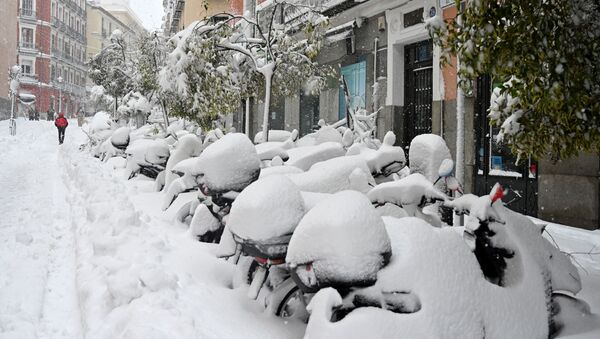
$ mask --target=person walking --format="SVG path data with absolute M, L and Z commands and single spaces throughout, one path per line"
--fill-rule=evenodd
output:
M 59 145 L 60 144 L 62 144 L 64 140 L 65 132 L 67 125 L 68 127 L 68 122 L 63 113 L 60 113 L 56 119 L 54 123 L 58 130 Z

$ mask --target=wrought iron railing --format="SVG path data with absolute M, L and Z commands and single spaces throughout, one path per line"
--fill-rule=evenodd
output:
M 20 7 L 19 12 L 20 17 L 25 18 L 30 18 L 35 19 L 37 18 L 37 14 L 35 10 L 28 8 L 21 8 Z

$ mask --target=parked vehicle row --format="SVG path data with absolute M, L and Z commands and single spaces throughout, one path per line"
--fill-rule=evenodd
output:
M 351 129 L 322 125 L 321 129 L 300 139 L 297 132 L 279 133 L 280 139 L 256 145 L 245 135 L 214 130 L 204 138 L 183 129 L 174 134 L 149 139 L 119 128 L 106 138 L 117 151 L 101 151 L 104 157 L 124 156 L 130 173 L 156 179 L 156 190 L 162 192 L 165 210 L 177 205 L 176 222 L 186 225 L 189 234 L 199 241 L 218 244 L 216 254 L 237 267 L 233 288 L 246 289 L 248 297 L 263 304 L 267 312 L 289 320 L 306 322 L 308 337 L 431 337 L 462 338 L 551 337 L 560 330 L 560 304 L 582 289 L 578 272 L 568 258 L 542 236 L 543 229 L 525 217 L 506 208 L 502 201 L 504 190 L 498 185 L 486 196 L 463 195 L 459 182 L 452 176 L 454 165 L 447 146 L 441 137 L 429 134 L 416 137 L 409 147 L 408 165 L 403 149 L 395 145 L 395 135 L 389 131 L 382 140 L 354 135 Z M 450 226 L 443 209 L 467 216 L 465 225 Z

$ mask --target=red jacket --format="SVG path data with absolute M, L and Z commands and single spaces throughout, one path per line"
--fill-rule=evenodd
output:
M 64 128 L 68 126 L 68 122 L 63 113 L 60 113 L 58 117 L 56 119 L 54 125 L 59 128 Z

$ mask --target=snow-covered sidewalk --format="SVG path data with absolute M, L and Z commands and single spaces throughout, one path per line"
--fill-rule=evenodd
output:
M 69 204 L 67 203 L 63 172 L 61 165 L 63 150 L 58 144 L 56 128 L 48 121 L 33 122 L 18 120 L 18 136 L 14 138 L 8 136 L 7 121 L 0 122 L 0 142 L 2 153 L 0 160 L 0 185 L 2 193 L 0 202 L 0 337 L 19 338 L 77 338 L 82 336 L 75 280 L 76 270 L 74 247 L 74 232 Z M 68 128 L 67 141 L 71 136 L 76 128 Z

